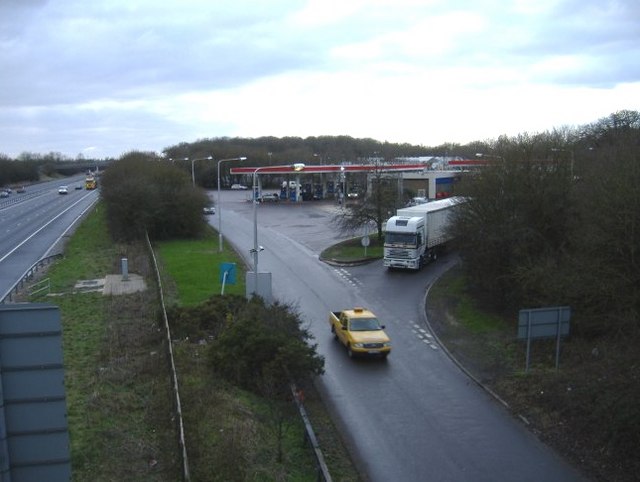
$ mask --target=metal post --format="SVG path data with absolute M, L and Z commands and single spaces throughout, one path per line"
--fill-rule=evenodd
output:
M 526 360 L 525 373 L 527 373 L 529 368 L 530 351 L 531 337 L 531 314 L 529 310 L 527 313 L 527 341 L 526 356 Z
M 558 371 L 559 367 L 560 344 L 561 334 L 561 327 L 562 309 L 563 308 L 559 307 L 557 313 L 557 321 L 558 319 L 557 328 L 556 353 L 556 371 Z
M 258 253 L 259 249 L 258 242 L 257 215 L 257 206 L 258 202 L 256 194 L 257 180 L 257 173 L 260 168 L 256 168 L 253 174 L 252 196 L 253 206 L 253 211 L 254 233 L 254 245 L 253 249 L 254 265 L 255 281 L 257 286 L 258 268 Z
M 223 276 L 223 280 L 221 290 L 221 295 L 224 295 L 224 291 L 228 274 L 228 272 L 229 271 L 225 270 Z
M 221 193 L 221 184 L 220 167 L 221 163 L 231 161 L 242 161 L 246 160 L 246 157 L 237 157 L 239 158 L 223 159 L 219 160 L 217 164 L 217 197 L 218 225 L 219 252 L 223 252 L 222 218 Z
M 129 278 L 128 277 L 128 259 L 124 256 L 121 260 L 122 276 L 122 280 L 126 282 Z

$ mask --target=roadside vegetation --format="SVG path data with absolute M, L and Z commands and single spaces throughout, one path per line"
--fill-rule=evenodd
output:
M 106 227 L 104 206 L 99 204 L 77 229 L 66 245 L 64 258 L 50 266 L 46 274 L 51 280 L 51 294 L 45 300 L 58 306 L 62 316 L 66 400 L 71 448 L 72 477 L 74 481 L 141 480 L 173 481 L 181 479 L 178 441 L 174 424 L 170 379 L 161 332 L 158 328 L 157 293 L 152 286 L 144 292 L 116 297 L 106 297 L 96 291 L 81 292 L 74 288 L 78 281 L 104 279 L 105 275 L 119 273 L 121 256 L 128 256 L 132 271 L 149 278 L 148 257 L 140 245 L 112 244 Z
M 383 255 L 383 243 L 378 240 L 377 236 L 369 238 L 369 245 L 365 248 L 362 244 L 362 236 L 349 239 L 336 244 L 328 248 L 321 253 L 320 258 L 325 261 L 331 262 L 348 263 L 365 260 L 381 259 Z
M 245 302 L 241 259 L 237 259 L 239 283 L 221 296 L 217 265 L 234 260 L 230 250 L 218 255 L 214 236 L 202 218 L 202 209 L 209 201 L 201 190 L 192 188 L 189 161 L 169 163 L 166 158 L 202 157 L 201 152 L 219 152 L 230 158 L 241 154 L 270 163 L 272 157 L 296 162 L 320 152 L 334 159 L 369 160 L 373 152 L 384 161 L 396 156 L 451 152 L 470 159 L 482 152 L 488 164 L 463 178 L 454 190 L 467 198 L 451 224 L 461 264 L 434 287 L 426 306 L 443 342 L 484 383 L 501 396 L 532 430 L 598 480 L 636 481 L 640 465 L 634 449 L 640 445 L 639 365 L 640 249 L 640 112 L 622 111 L 587 126 L 529 135 L 427 149 L 339 137 L 296 139 L 208 139 L 165 149 L 166 157 L 133 151 L 111 165 L 101 180 L 103 201 L 71 239 L 64 259 L 50 270 L 55 303 L 62 309 L 74 480 L 179 480 L 181 470 L 164 342 L 159 328 L 158 295 L 153 287 L 142 293 L 109 299 L 97 293 L 74 293 L 74 282 L 118 272 L 121 256 L 129 257 L 130 270 L 152 280 L 148 257 L 142 243 L 146 231 L 160 252 L 163 284 L 167 290 L 181 385 L 185 393 L 187 444 L 195 480 L 310 480 L 316 476 L 306 450 L 301 450 L 302 434 L 280 375 L 289 365 L 299 377 L 322 444 L 339 480 L 358 480 L 328 418 L 322 411 L 309 381 L 323 369 L 294 307 Z M 514 340 L 518 309 L 560 305 L 572 307 L 571 336 L 562 342 L 560 368 L 556 373 L 554 347 L 547 341 L 533 341 L 531 371 L 523 373 L 523 344 Z M 347 204 L 335 226 L 346 232 L 376 225 L 366 257 L 381 256 L 381 225 L 408 193 L 394 194 L 395 186 L 381 175 L 372 180 L 368 201 Z M 322 255 L 343 262 L 364 252 L 358 237 Z M 203 165 L 197 176 L 198 185 L 207 186 L 215 179 L 215 163 Z M 270 330 L 278 325 L 295 335 L 283 340 Z M 19 161 L 3 160 L 12 171 Z M 272 348 L 265 352 L 252 353 L 264 344 Z M 230 185 L 231 177 L 223 172 L 223 185 Z
M 452 349 L 464 357 L 462 345 L 470 336 L 477 337 L 468 344 L 468 350 L 477 350 L 496 365 L 484 364 L 488 383 L 531 423 L 533 430 L 599 480 L 636 480 L 640 465 L 635 448 L 640 446 L 640 359 L 637 348 L 640 338 L 640 267 L 637 260 L 640 249 L 640 192 L 640 113 L 622 112 L 575 132 L 561 132 L 545 136 L 521 136 L 515 139 L 500 139 L 494 151 L 499 157 L 473 176 L 465 177 L 457 192 L 467 197 L 452 224 L 461 261 L 459 273 L 450 280 L 445 310 L 433 319 L 457 319 L 461 325 L 445 324 L 443 337 L 450 339 Z M 555 372 L 555 341 L 532 341 L 532 370 L 524 374 L 524 343 L 514 341 L 519 309 L 554 306 L 571 306 L 571 336 L 562 342 L 559 371 Z M 479 319 L 479 312 L 491 313 L 491 318 Z
M 288 383 L 295 380 L 322 447 L 327 446 L 326 460 L 336 480 L 355 481 L 359 480 L 329 416 L 314 389 L 311 377 L 323 371 L 323 361 L 293 307 L 280 305 L 264 306 L 259 299 L 248 302 L 244 297 L 244 275 L 220 297 L 220 278 L 212 276 L 221 262 L 236 262 L 243 274 L 242 262 L 230 248 L 219 254 L 211 228 L 204 228 L 202 238 L 165 241 L 157 244 L 163 280 L 169 298 L 173 346 L 177 367 L 191 480 L 310 480 L 317 480 L 316 464 Z M 73 480 L 181 480 L 182 467 L 167 351 L 158 309 L 159 301 L 147 250 L 141 241 L 111 242 L 106 204 L 102 201 L 81 225 L 66 246 L 64 259 L 52 265 L 48 273 L 53 293 L 48 299 L 60 307 L 63 323 L 63 339 Z M 100 292 L 78 292 L 74 285 L 81 280 L 95 280 L 119 271 L 122 256 L 129 258 L 129 272 L 143 275 L 149 288 L 140 293 L 107 297 Z

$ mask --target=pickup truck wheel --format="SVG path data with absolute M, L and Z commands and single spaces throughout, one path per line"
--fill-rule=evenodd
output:
M 355 355 L 351 348 L 351 347 L 348 343 L 347 347 L 347 351 L 349 358 L 354 358 Z
M 334 339 L 338 340 L 338 336 L 335 329 L 335 326 L 332 325 L 331 328 L 331 332 L 333 333 L 334 337 Z

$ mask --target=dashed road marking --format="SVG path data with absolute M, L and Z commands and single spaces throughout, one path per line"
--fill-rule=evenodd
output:
M 435 342 L 432 334 L 431 334 L 425 329 L 416 323 L 412 323 L 412 331 L 416 336 L 420 340 L 434 350 L 438 350 L 439 348 Z
M 352 274 L 347 270 L 343 268 L 334 268 L 334 272 L 340 277 L 346 281 L 346 282 L 355 287 L 362 287 L 363 283 L 358 279 L 352 276 Z

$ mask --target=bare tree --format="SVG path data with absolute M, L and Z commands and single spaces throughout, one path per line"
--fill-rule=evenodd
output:
M 369 176 L 369 188 L 365 194 L 359 201 L 344 205 L 344 209 L 333 217 L 331 224 L 343 233 L 356 233 L 367 227 L 374 225 L 378 241 L 382 244 L 383 238 L 383 224 L 395 211 L 399 204 L 399 199 L 396 178 L 390 176 L 384 172 L 382 163 L 376 161 L 376 166 Z

